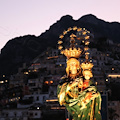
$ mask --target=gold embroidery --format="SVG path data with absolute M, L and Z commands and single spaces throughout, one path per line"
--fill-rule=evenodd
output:
M 65 99 L 68 100 L 68 97 Z
M 78 106 L 80 106 L 80 103 L 78 103 Z
M 96 107 L 98 104 L 99 103 L 96 103 Z
M 72 114 L 76 113 L 74 112 L 73 110 Z
M 100 111 L 98 111 L 98 114 L 100 114 Z
M 73 92 L 68 91 L 67 94 L 72 97 L 75 98 L 79 97 L 77 96 L 79 95 Z
M 94 101 L 93 99 L 92 104 L 91 111 L 90 120 L 93 120 L 94 108 Z
M 84 115 L 81 117 L 85 117 L 85 115 Z

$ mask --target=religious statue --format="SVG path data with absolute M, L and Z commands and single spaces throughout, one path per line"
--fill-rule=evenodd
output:
M 63 49 L 61 53 L 65 55 L 67 58 L 67 64 L 66 71 L 66 75 L 62 77 L 57 90 L 58 100 L 60 104 L 60 105 L 64 105 L 73 118 L 73 120 L 101 120 L 101 112 L 100 114 L 101 106 L 101 96 L 100 94 L 93 83 L 90 79 L 92 76 L 93 78 L 92 71 L 93 64 L 88 61 L 88 55 L 89 55 L 87 51 L 89 49 L 86 49 L 85 55 L 86 61 L 82 63 L 79 62 L 79 58 L 82 52 L 80 48 L 76 48 L 74 44 L 75 42 L 73 35 L 72 34 L 71 40 L 70 38 L 71 44 L 70 48 L 64 50 Z M 82 32 L 84 32 L 83 30 Z M 88 40 L 87 41 L 88 43 Z

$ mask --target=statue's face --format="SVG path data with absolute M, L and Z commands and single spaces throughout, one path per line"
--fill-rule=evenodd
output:
M 66 71 L 69 76 L 73 78 L 75 78 L 78 73 L 80 72 L 80 63 L 77 59 L 73 58 L 70 58 L 67 62 L 67 66 Z M 79 69 L 79 72 L 78 71 Z
M 87 80 L 91 79 L 90 78 L 90 77 L 87 73 L 85 76 L 86 81 Z
M 70 61 L 69 68 L 70 72 L 72 75 L 76 75 L 77 73 L 77 63 L 75 59 L 73 59 Z
M 84 76 L 86 80 L 89 80 L 91 76 L 91 72 L 87 71 L 84 71 Z

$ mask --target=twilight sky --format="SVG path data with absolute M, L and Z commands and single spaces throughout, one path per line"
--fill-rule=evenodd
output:
M 63 16 L 68 14 L 72 16 L 74 17 L 72 18 L 76 20 L 78 19 L 84 15 L 88 14 L 92 14 L 99 18 L 109 22 L 111 22 L 115 21 L 120 22 L 120 0 L 0 0 L 0 50 L 5 45 L 7 41 L 13 38 L 30 34 L 33 35 L 39 36 L 42 32 L 44 32 L 49 29 L 49 27 Z

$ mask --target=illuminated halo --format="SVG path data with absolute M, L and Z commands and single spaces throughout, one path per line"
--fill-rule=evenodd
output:
M 72 49 L 73 53 L 74 51 L 74 49 L 78 51 L 77 55 L 76 53 L 77 57 L 76 58 L 80 57 L 78 55 L 79 53 L 79 55 L 82 53 L 82 49 L 81 51 L 79 47 L 79 51 L 75 46 L 76 43 L 77 45 L 76 40 L 81 40 L 85 45 L 84 51 L 87 52 L 89 48 L 88 49 L 89 42 L 90 44 L 89 40 L 90 38 L 89 33 L 91 33 L 84 28 L 79 28 L 81 27 L 73 26 L 75 27 L 70 27 L 66 30 L 62 31 L 64 32 L 59 36 L 58 44 L 58 48 L 61 52 L 62 55 L 63 53 L 67 58 L 73 57 L 74 56 L 66 56 L 67 55 L 71 53 L 71 55 L 72 55 L 72 52 L 70 52 L 69 51 Z M 65 35 L 69 34 L 67 33 L 71 31 L 75 31 L 78 33 L 74 34 L 73 33 L 68 37 L 70 37 L 70 41 L 71 45 L 70 45 L 69 49 L 63 49 L 63 45 L 61 44 L 63 44 L 63 40 L 65 36 Z M 84 54 L 87 56 L 84 58 L 88 59 L 88 54 Z M 65 52 L 67 52 L 68 50 L 68 53 Z

